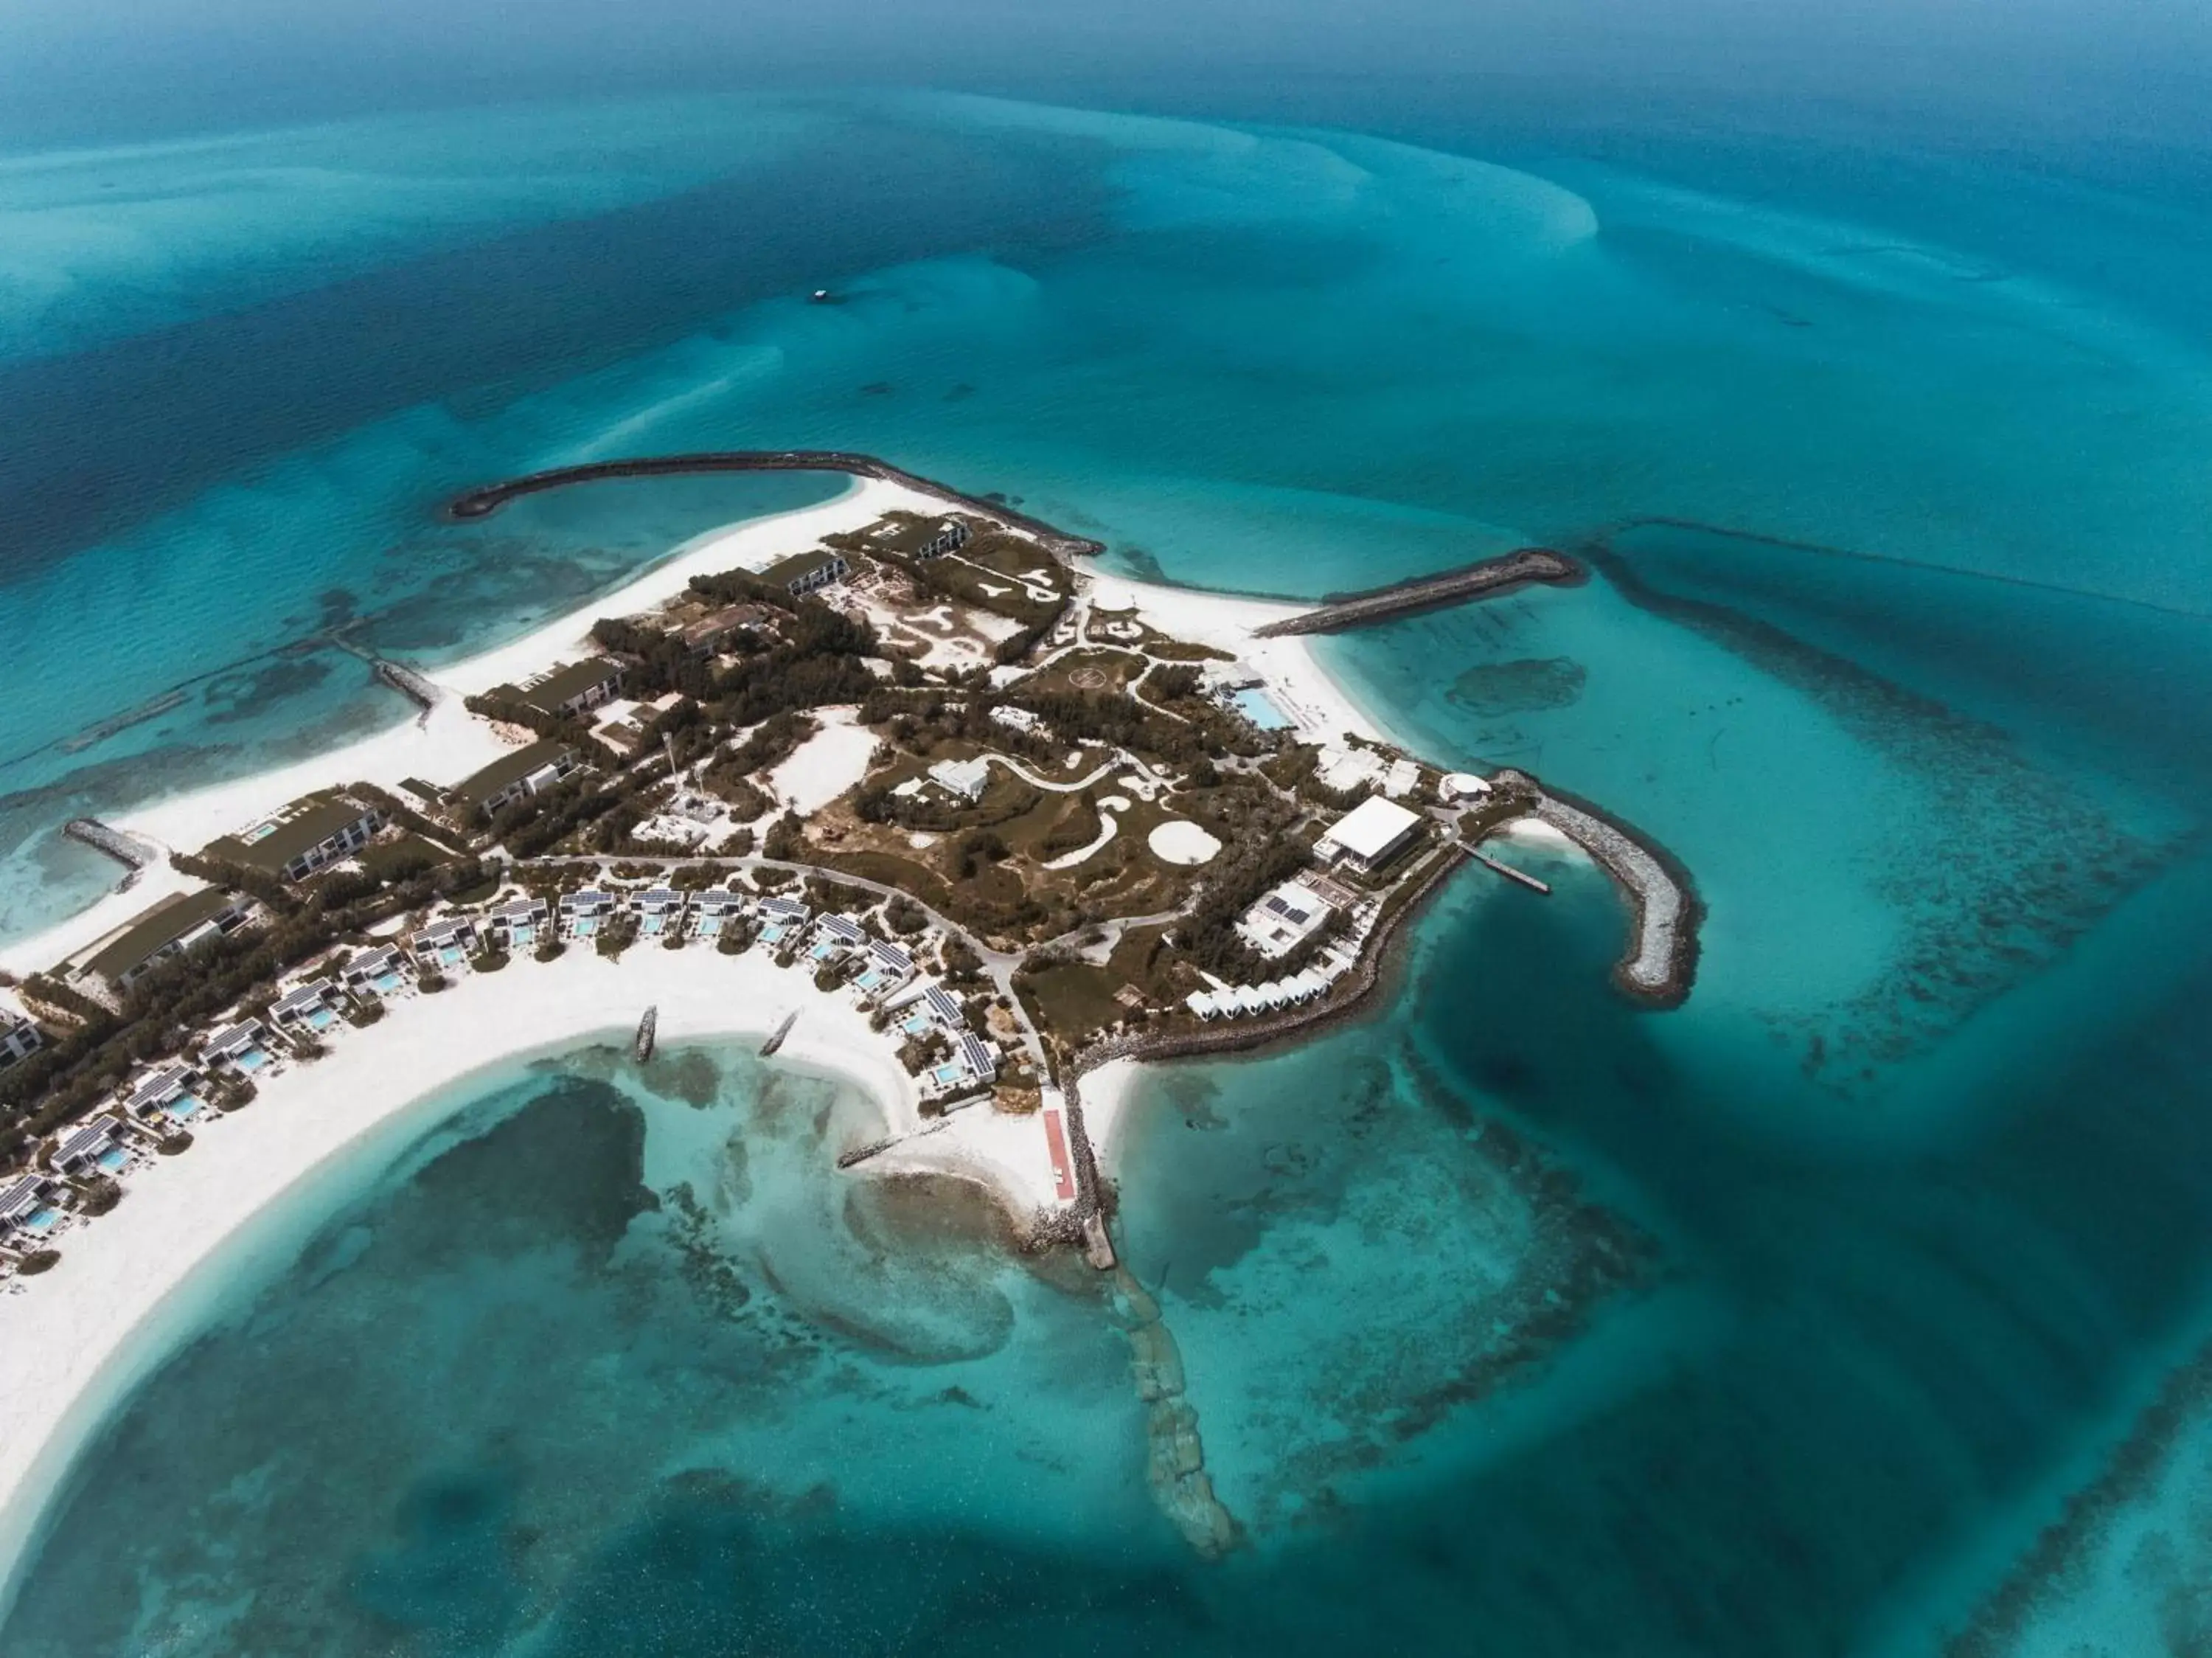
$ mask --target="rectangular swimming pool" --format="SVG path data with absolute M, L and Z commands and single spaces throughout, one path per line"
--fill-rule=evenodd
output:
M 1234 692 L 1231 699 L 1232 706 L 1258 728 L 1265 732 L 1291 728 L 1293 722 L 1278 706 L 1264 690 L 1255 687 L 1249 687 Z

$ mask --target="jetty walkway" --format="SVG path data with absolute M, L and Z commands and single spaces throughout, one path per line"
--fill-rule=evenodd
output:
M 1547 548 L 1530 547 L 1456 569 L 1374 589 L 1333 596 L 1316 608 L 1254 629 L 1255 637 L 1274 637 L 1340 631 L 1399 616 L 1498 595 L 1532 582 L 1572 585 L 1587 579 L 1582 566 L 1565 555 Z
M 447 516 L 459 521 L 480 520 L 520 497 L 577 485 L 611 479 L 710 473 L 800 471 L 831 472 L 893 483 L 943 499 L 957 507 L 1024 531 L 1056 555 L 1091 556 L 1105 550 L 1100 542 L 1072 535 L 1000 503 L 961 491 L 865 454 L 830 450 L 738 450 L 607 460 L 545 470 L 471 490 L 453 498 L 447 507 Z

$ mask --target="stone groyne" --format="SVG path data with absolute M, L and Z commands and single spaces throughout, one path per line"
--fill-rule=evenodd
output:
M 136 872 L 161 859 L 160 850 L 91 818 L 76 818 L 64 824 L 64 835 L 92 847 Z
M 1404 615 L 1498 595 L 1534 582 L 1569 586 L 1587 579 L 1583 568 L 1565 555 L 1547 548 L 1531 547 L 1454 570 L 1363 592 L 1334 595 L 1314 609 L 1255 629 L 1255 637 L 1272 637 L 1340 631 Z
M 1185 1375 L 1178 1345 L 1163 1321 L 1157 1300 L 1124 1267 L 1115 1267 L 1112 1277 L 1112 1312 L 1129 1340 L 1134 1388 L 1146 1411 L 1147 1481 L 1153 1500 L 1196 1553 L 1208 1560 L 1219 1559 L 1242 1540 L 1242 1528 L 1218 1497 L 1206 1466 L 1197 1413 L 1185 1398 Z
M 894 483 L 940 498 L 955 506 L 1033 535 L 1051 552 L 1062 557 L 1094 555 L 1104 550 L 1102 543 L 1070 534 L 999 502 L 973 496 L 860 453 L 829 450 L 744 450 L 698 453 L 605 460 L 545 470 L 465 491 L 447 503 L 447 516 L 462 521 L 486 517 L 515 498 L 570 485 L 612 479 L 720 472 L 799 471 L 832 472 Z

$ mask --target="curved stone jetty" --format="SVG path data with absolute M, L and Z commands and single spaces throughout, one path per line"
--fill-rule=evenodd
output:
M 485 517 L 520 497 L 580 484 L 612 479 L 722 472 L 797 471 L 833 472 L 890 482 L 945 499 L 963 509 L 1025 532 L 1052 552 L 1067 556 L 1093 555 L 1105 550 L 1100 542 L 1072 535 L 1000 503 L 965 493 L 865 454 L 832 450 L 739 450 L 610 460 L 549 469 L 471 490 L 452 499 L 446 510 L 451 518 L 465 521 Z

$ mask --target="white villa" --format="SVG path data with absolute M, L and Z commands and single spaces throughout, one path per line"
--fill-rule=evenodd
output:
M 538 930 L 546 924 L 550 911 L 543 899 L 529 898 L 507 903 L 491 911 L 485 917 L 485 927 L 494 939 L 509 949 L 528 948 L 535 943 Z
M 979 759 L 943 761 L 931 766 L 928 771 L 929 778 L 949 793 L 973 803 L 981 798 L 988 785 L 989 766 L 986 760 Z
M 362 952 L 348 960 L 339 974 L 346 990 L 356 995 L 367 994 L 381 997 L 405 986 L 407 963 L 397 947 L 383 946 Z
M 249 1018 L 219 1030 L 206 1040 L 203 1055 L 207 1064 L 243 1076 L 264 1068 L 270 1062 L 267 1027 L 258 1019 Z
M 125 1110 L 131 1117 L 143 1119 L 160 1112 L 179 1120 L 187 1119 L 200 1112 L 200 1102 L 188 1091 L 194 1074 L 184 1066 L 173 1064 L 160 1067 L 137 1082 L 125 1100 Z
M 1237 933 L 1262 956 L 1272 960 L 1284 955 L 1321 930 L 1333 912 L 1331 905 L 1310 887 L 1296 879 L 1282 883 L 1255 903 L 1236 923 Z
M 119 1160 L 110 1157 L 112 1153 L 121 1151 L 115 1137 L 121 1131 L 115 1117 L 104 1113 L 72 1131 L 59 1144 L 53 1153 L 53 1166 L 63 1173 L 88 1173 Z
M 282 995 L 270 1008 L 270 1020 L 280 1028 L 312 1033 L 327 1027 L 338 1018 L 342 994 L 336 981 L 326 977 L 307 982 Z

